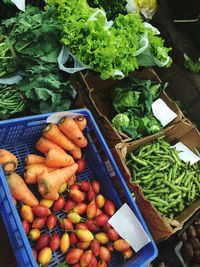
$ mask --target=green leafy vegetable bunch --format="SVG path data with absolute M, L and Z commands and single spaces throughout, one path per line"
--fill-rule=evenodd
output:
M 126 134 L 134 140 L 145 136 L 159 132 L 163 129 L 160 123 L 153 115 L 151 108 L 153 102 L 157 99 L 161 92 L 165 88 L 159 83 L 151 82 L 150 80 L 146 80 L 146 81 L 133 78 L 127 78 L 122 86 L 114 88 L 112 93 L 113 105 L 117 113 L 117 114 L 112 120 L 112 124 L 118 132 Z
M 45 11 L 33 6 L 28 5 L 25 12 L 18 12 L 16 16 L 1 22 L 0 34 L 0 76 L 12 75 L 13 71 L 20 70 L 22 78 L 15 88 L 23 97 L 24 105 L 33 113 L 43 113 L 69 109 L 76 94 L 69 81 L 66 81 L 58 68 L 57 58 L 62 46 L 59 41 L 61 34 L 62 27 L 60 22 L 57 18 L 54 6 Z M 7 87 L 7 91 L 11 91 L 11 87 Z M 14 101 L 19 101 L 17 96 Z M 9 117 L 8 111 L 6 116 Z
M 48 0 L 48 6 L 55 6 L 57 9 L 58 16 L 62 23 L 63 30 L 62 41 L 69 51 L 75 55 L 79 61 L 83 62 L 95 71 L 100 73 L 102 79 L 107 79 L 111 77 L 117 78 L 125 76 L 130 72 L 142 66 L 149 66 L 156 65 L 154 57 L 158 60 L 167 61 L 167 66 L 171 65 L 171 60 L 168 56 L 169 48 L 164 47 L 162 38 L 156 36 L 157 32 L 150 27 L 147 28 L 143 22 L 139 14 L 135 12 L 125 15 L 119 14 L 115 19 L 113 23 L 108 21 L 105 13 L 103 9 L 90 7 L 86 0 Z M 147 51 L 148 52 L 138 61 L 138 54 Z M 148 51 L 146 46 L 148 46 Z

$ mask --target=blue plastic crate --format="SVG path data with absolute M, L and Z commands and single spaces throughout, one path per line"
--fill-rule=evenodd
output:
M 120 266 L 127 267 L 133 266 L 137 267 L 142 266 L 147 266 L 157 255 L 157 248 L 141 215 L 135 202 L 132 197 L 128 188 L 123 178 L 101 133 L 90 112 L 86 109 L 72 110 L 72 112 L 83 114 L 87 119 L 88 123 L 85 130 L 85 134 L 89 142 L 87 147 L 84 151 L 84 156 L 87 163 L 87 169 L 76 178 L 79 180 L 90 180 L 95 179 L 99 181 L 101 185 L 101 191 L 106 197 L 114 202 L 118 209 L 125 201 L 132 209 L 150 238 L 151 242 L 144 247 L 127 262 L 123 263 L 123 257 L 117 253 L 112 255 L 112 260 L 108 267 L 116 267 Z M 23 174 L 25 156 L 29 153 L 38 153 L 35 149 L 35 143 L 41 135 L 42 131 L 45 126 L 46 120 L 50 114 L 46 114 L 3 121 L 0 122 L 0 147 L 8 150 L 16 155 L 19 160 L 19 165 L 16 171 L 19 175 Z M 17 209 L 20 210 L 20 204 L 16 208 L 13 201 L 2 169 L 0 165 L 0 211 L 6 228 L 16 257 L 19 266 L 26 267 L 37 266 L 31 250 L 31 246 L 22 227 L 21 221 Z M 60 249 L 53 253 L 52 259 L 48 266 L 51 267 L 56 266 L 60 263 L 64 262 L 66 256 L 61 254 Z M 118 179 L 113 179 L 111 171 L 109 171 L 105 162 L 110 163 Z M 36 186 L 30 186 L 30 188 L 37 197 L 41 198 L 37 190 Z M 56 216 L 65 217 L 64 212 L 58 212 Z M 51 232 L 59 231 L 59 227 L 55 227 Z M 48 232 L 47 227 L 41 232 Z

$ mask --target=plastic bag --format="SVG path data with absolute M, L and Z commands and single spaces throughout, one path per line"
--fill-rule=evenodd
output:
M 12 76 L 9 76 L 4 78 L 0 78 L 0 84 L 4 84 L 8 85 L 17 84 L 22 78 L 18 73 Z
M 102 14 L 105 18 L 105 27 L 103 27 L 107 30 L 113 25 L 113 21 L 112 20 L 108 21 L 106 15 L 106 14 L 103 10 L 99 9 L 95 12 L 94 12 L 88 20 L 88 21 L 92 21 L 97 20 L 96 16 L 99 14 Z
M 169 55 L 164 62 L 162 62 L 153 56 L 153 54 L 149 45 L 145 51 L 144 49 L 144 52 L 137 56 L 137 58 L 139 66 L 146 67 L 156 66 L 160 67 L 164 67 L 169 63 L 170 59 Z
M 11 0 L 11 2 L 13 2 L 19 10 L 23 11 L 24 13 L 25 11 L 25 0 Z
M 68 73 L 70 73 L 72 74 L 79 71 L 87 69 L 89 69 L 91 68 L 87 65 L 81 62 L 71 53 L 68 50 L 64 45 L 61 50 L 57 59 L 59 67 L 59 69 Z M 68 68 L 67 68 L 63 65 L 68 61 L 70 56 L 72 57 L 74 63 L 74 67 Z
M 155 13 L 156 13 L 157 7 L 157 1 L 155 0 L 126 0 L 127 2 L 126 8 L 128 13 L 135 11 L 142 14 L 145 18 L 151 20 Z

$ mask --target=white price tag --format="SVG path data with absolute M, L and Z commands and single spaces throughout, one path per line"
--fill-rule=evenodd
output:
M 194 153 L 186 146 L 181 142 L 179 142 L 173 146 L 178 152 L 180 158 L 185 162 L 190 162 L 191 165 L 199 161 L 200 159 L 200 157 L 198 156 Z
M 157 100 L 153 102 L 152 107 L 152 111 L 155 117 L 159 120 L 163 127 L 165 126 L 172 121 L 177 117 L 177 114 L 171 110 L 161 98 L 158 98 Z
M 147 234 L 143 228 L 141 224 L 133 212 L 127 204 L 125 203 L 108 221 L 112 226 L 119 234 L 122 238 L 126 240 L 134 250 L 136 252 L 137 252 L 147 244 L 150 242 L 149 236 Z
M 13 2 L 17 7 L 19 9 L 24 12 L 25 12 L 25 0 L 11 0 L 11 2 Z
M 62 118 L 66 117 L 70 117 L 74 118 L 80 115 L 83 115 L 79 113 L 75 113 L 68 111 L 64 111 L 62 112 L 57 112 L 53 114 L 48 117 L 46 123 L 53 123 L 57 124 Z

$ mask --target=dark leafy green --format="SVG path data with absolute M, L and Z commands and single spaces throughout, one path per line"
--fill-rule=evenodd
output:
M 187 58 L 184 63 L 185 68 L 189 69 L 192 73 L 199 74 L 200 74 L 200 60 L 198 61 L 194 61 L 190 58 L 187 56 Z
M 94 8 L 101 7 L 106 11 L 107 18 L 110 20 L 112 20 L 116 18 L 119 14 L 123 14 L 123 15 L 127 14 L 127 11 L 125 7 L 127 3 L 126 0 L 109 0 L 111 1 L 105 0 L 88 0 L 88 4 L 92 7 Z
M 118 113 L 112 120 L 112 124 L 116 130 L 129 136 L 134 140 L 145 136 L 159 132 L 163 129 L 160 123 L 153 115 L 151 109 L 152 104 L 158 97 L 165 87 L 158 83 L 152 82 L 149 80 L 141 80 L 130 78 L 125 80 L 124 84 L 114 89 L 111 95 L 113 99 L 113 105 L 115 109 Z
M 76 95 L 76 92 L 72 86 L 69 81 L 64 81 L 63 77 L 59 72 L 57 66 L 50 67 L 45 64 L 43 65 L 37 65 L 31 68 L 32 69 L 27 69 L 23 75 L 23 79 L 19 82 L 17 86 L 22 93 L 23 93 L 27 100 L 29 108 L 33 113 L 44 113 L 56 111 L 68 110 L 71 106 L 72 102 Z
M 58 67 L 57 59 L 61 46 L 59 39 L 62 27 L 55 14 L 55 9 L 53 6 L 46 11 L 44 11 L 36 7 L 28 5 L 25 12 L 18 12 L 15 17 L 2 21 L 1 25 L 0 46 L 1 61 L 0 68 L 0 76 L 4 76 L 13 72 L 18 69 L 22 70 L 22 79 L 18 84 L 16 88 L 24 96 L 28 109 L 33 113 L 44 113 L 69 109 L 76 94 L 76 93 L 69 81 L 64 80 L 63 76 L 59 70 Z

